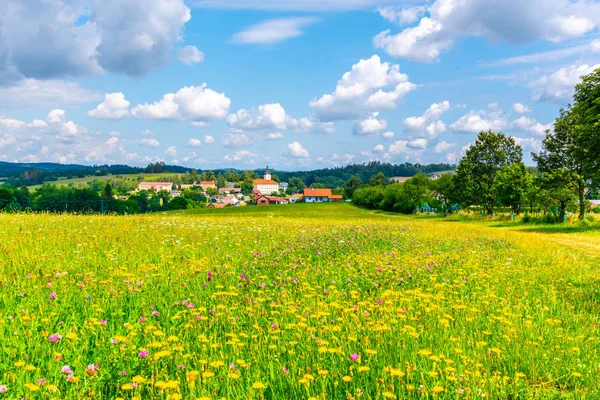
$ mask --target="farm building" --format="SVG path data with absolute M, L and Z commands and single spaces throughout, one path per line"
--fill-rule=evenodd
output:
M 268 197 L 264 195 L 261 195 L 255 199 L 256 205 L 261 206 L 269 205 L 270 203 L 269 199 Z

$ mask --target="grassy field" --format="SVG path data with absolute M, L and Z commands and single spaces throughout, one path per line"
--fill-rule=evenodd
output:
M 549 232 L 505 225 L 398 216 L 359 210 L 347 204 L 300 204 L 291 206 L 253 207 L 190 211 L 138 216 L 0 215 L 0 399 L 88 398 L 117 399 L 425 399 L 600 399 L 600 257 L 597 231 Z
M 174 177 L 182 174 L 170 173 L 142 173 L 138 174 L 127 174 L 117 175 L 95 176 L 90 176 L 82 178 L 62 179 L 54 181 L 49 181 L 45 183 L 52 184 L 60 186 L 66 186 L 70 184 L 77 185 L 81 184 L 85 184 L 94 180 L 104 181 L 108 181 L 117 177 L 118 176 L 131 179 L 136 179 L 140 177 L 145 181 L 151 181 L 156 179 L 160 177 L 168 176 L 172 176 Z M 28 187 L 33 190 L 43 185 L 32 185 Z

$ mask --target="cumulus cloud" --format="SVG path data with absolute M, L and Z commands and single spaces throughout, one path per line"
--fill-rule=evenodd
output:
M 310 156 L 309 152 L 304 148 L 302 146 L 299 142 L 293 142 L 288 145 L 288 154 L 290 157 L 297 158 L 309 158 Z
M 427 139 L 421 138 L 415 138 L 417 139 L 412 139 L 408 141 L 406 145 L 410 148 L 413 149 L 423 150 L 427 148 L 429 143 Z
M 437 0 L 424 8 L 423 6 L 384 9 L 379 13 L 385 18 L 401 24 L 416 24 L 405 28 L 395 35 L 389 29 L 380 33 L 373 39 L 375 47 L 383 49 L 392 56 L 423 62 L 438 62 L 441 53 L 451 48 L 460 37 L 482 37 L 494 42 L 506 42 L 512 44 L 520 44 L 543 40 L 556 42 L 581 36 L 595 29 L 600 18 L 600 4 L 582 0 L 532 0 L 525 2 L 518 0 Z
M 234 114 L 230 114 L 227 118 L 227 123 L 233 128 L 254 130 L 263 129 L 285 129 L 286 125 L 286 113 L 284 108 L 278 103 L 268 104 L 260 105 L 257 110 L 252 110 L 240 109 Z
M 165 154 L 171 157 L 177 157 L 177 147 L 175 146 L 170 146 L 165 150 Z
M 394 132 L 388 131 L 383 133 L 382 136 L 385 140 L 393 140 L 394 136 L 395 138 Z
M 379 113 L 375 112 L 367 119 L 356 122 L 353 130 L 356 135 L 374 135 L 379 133 L 387 128 L 387 121 L 383 119 L 377 119 Z
M 232 163 L 237 163 L 246 162 L 252 164 L 254 164 L 254 160 L 251 159 L 258 156 L 258 155 L 247 150 L 240 150 L 233 154 L 231 154 L 224 156 L 224 160 L 227 162 Z
M 326 11 L 344 11 L 370 8 L 378 4 L 379 0 L 304 0 L 300 1 L 296 0 L 263 0 L 259 1 L 253 0 L 230 0 L 226 1 L 218 0 L 195 0 L 191 3 L 198 7 L 208 8 L 231 9 L 278 11 L 317 11 L 321 12 Z
M 539 138 L 523 138 L 512 136 L 512 137 L 517 145 L 521 146 L 525 154 L 526 153 L 534 152 L 536 153 L 540 152 L 542 148 L 542 140 Z
M 346 154 L 341 154 L 339 155 L 334 153 L 329 159 L 329 163 L 335 167 L 337 167 L 349 165 L 353 163 L 356 157 L 354 154 L 344 153 Z
M 197 122 L 210 122 L 216 119 L 223 118 L 228 114 L 231 101 L 224 93 L 219 93 L 207 88 L 206 84 L 199 86 L 184 87 L 175 93 L 166 93 L 161 100 L 151 104 L 146 103 L 135 106 L 131 111 L 132 115 L 138 118 L 164 119 L 167 120 L 185 120 Z
M 0 65 L 0 75 L 14 79 L 27 78 L 46 79 L 70 76 L 77 77 L 92 75 L 108 71 L 139 76 L 158 66 L 165 65 L 170 60 L 174 43 L 180 40 L 184 25 L 191 17 L 190 10 L 182 0 L 145 0 L 142 7 L 137 0 L 91 0 L 87 2 L 77 0 L 31 1 L 0 1 L 0 49 L 6 49 L 0 52 L 8 55 Z
M 552 124 L 542 124 L 534 119 L 529 118 L 525 116 L 523 116 L 511 122 L 510 128 L 516 131 L 529 133 L 542 138 L 546 136 L 546 131 L 552 129 Z
M 64 105 L 73 104 L 79 104 L 99 101 L 103 98 L 101 94 L 82 88 L 78 83 L 59 80 L 22 79 L 17 81 L 9 83 L 3 86 L 0 79 L 0 102 L 6 107 L 41 106 L 52 106 L 58 104 Z
M 600 67 L 600 64 L 591 66 L 586 64 L 580 65 L 571 65 L 560 69 L 549 75 L 545 75 L 529 84 L 529 86 L 532 90 L 532 96 L 535 101 L 540 102 L 552 102 L 562 104 L 570 101 L 574 93 L 574 88 L 581 80 L 581 76 L 589 74 Z
M 126 100 L 123 93 L 117 92 L 119 93 L 112 93 L 106 94 L 103 102 L 98 105 L 95 109 L 87 111 L 88 116 L 103 119 L 119 119 L 129 115 L 129 108 L 130 102 Z
M 177 59 L 183 63 L 187 65 L 191 65 L 203 62 L 205 57 L 204 53 L 196 48 L 195 46 L 189 45 L 181 48 L 177 51 Z
M 266 140 L 280 140 L 284 139 L 284 135 L 280 132 L 272 132 L 274 133 L 270 133 L 266 136 Z
M 444 153 L 456 146 L 456 144 L 448 143 L 444 141 L 441 141 L 434 146 L 433 149 L 435 153 Z
M 520 103 L 514 103 L 513 106 L 513 110 L 517 113 L 521 114 L 525 113 L 529 113 L 532 111 L 530 107 L 527 106 Z
M 503 129 L 509 124 L 501 109 L 499 109 L 497 104 L 493 103 L 488 106 L 488 110 L 472 110 L 467 114 L 458 119 L 456 122 L 450 125 L 450 129 L 458 133 L 467 133 L 476 134 L 482 131 L 487 131 L 489 130 L 498 131 Z
M 153 138 L 145 138 L 140 141 L 140 143 L 144 146 L 154 148 L 156 148 L 160 146 L 160 142 L 157 140 Z
M 304 32 L 301 30 L 317 21 L 317 19 L 313 17 L 294 17 L 290 18 L 280 18 L 268 20 L 251 26 L 244 30 L 233 35 L 231 42 L 245 44 L 265 44 L 270 45 L 281 42 L 294 37 L 301 36 Z
M 50 111 L 45 119 L 35 119 L 31 122 L 27 122 L 9 118 L 0 119 L 0 159 L 18 162 L 37 162 L 48 161 L 64 163 L 128 163 L 139 165 L 149 162 L 150 158 L 139 156 L 129 156 L 125 150 L 123 141 L 118 137 L 118 132 L 111 132 L 108 136 L 97 132 L 90 133 L 85 126 L 82 126 L 67 118 L 65 111 L 61 109 L 55 109 Z
M 449 110 L 451 106 L 449 101 L 444 101 L 444 102 L 432 104 L 425 112 L 422 116 L 415 116 L 407 118 L 403 121 L 406 127 L 405 132 L 413 137 L 433 139 L 437 137 L 446 130 L 446 125 L 439 118 Z
M 190 147 L 196 148 L 201 146 L 202 145 L 202 141 L 200 139 L 194 138 L 190 138 L 187 143 L 187 146 Z
M 379 56 L 375 55 L 370 58 L 361 60 L 352 67 L 351 71 L 345 73 L 338 82 L 335 91 L 330 94 L 326 94 L 317 99 L 313 99 L 308 105 L 313 108 L 318 119 L 322 121 L 353 120 L 363 118 L 375 111 L 387 110 L 395 108 L 399 100 L 403 98 L 406 94 L 416 89 L 417 85 L 409 82 L 407 74 L 401 74 L 399 65 L 393 65 L 387 62 L 382 63 Z
M 207 144 L 212 144 L 216 141 L 215 140 L 212 136 L 208 135 L 205 135 L 204 139 L 204 143 Z
M 245 132 L 240 130 L 236 130 L 232 129 L 226 134 L 222 138 L 222 142 L 225 147 L 232 148 L 243 147 L 247 147 L 253 144 L 255 140 L 252 136 Z

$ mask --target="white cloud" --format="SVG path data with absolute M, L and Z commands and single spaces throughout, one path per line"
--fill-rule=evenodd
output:
M 484 131 L 492 130 L 493 131 L 498 131 L 503 129 L 509 124 L 503 112 L 496 103 L 488 104 L 488 110 L 481 110 L 477 111 L 473 110 L 459 119 L 454 123 L 450 125 L 450 129 L 458 133 L 471 133 L 475 134 Z
M 59 123 L 64 121 L 65 117 L 65 111 L 61 109 L 55 109 L 51 111 L 50 111 L 47 117 L 48 122 L 51 123 Z
M 232 127 L 240 129 L 248 129 L 252 130 L 265 129 L 285 129 L 286 125 L 286 113 L 284 108 L 278 103 L 268 104 L 260 105 L 257 110 L 250 110 L 240 109 L 234 114 L 230 114 L 227 118 L 227 123 Z
M 298 142 L 293 142 L 288 145 L 289 155 L 290 156 L 296 158 L 309 158 L 310 156 L 308 151 L 302 147 L 302 145 Z
M 532 111 L 530 107 L 527 106 L 520 103 L 514 103 L 513 106 L 513 110 L 517 113 L 521 114 L 525 113 L 529 113 Z
M 361 60 L 352 67 L 351 71 L 345 73 L 338 82 L 334 92 L 312 100 L 309 105 L 314 109 L 317 117 L 320 121 L 352 120 L 363 118 L 372 112 L 395 108 L 398 101 L 408 93 L 416 89 L 417 85 L 408 81 L 408 75 L 400 73 L 399 65 L 392 65 L 386 62 L 382 63 L 380 57 L 375 55 L 368 59 Z
M 0 68 L 0 76 L 10 74 L 13 79 L 24 78 L 48 79 L 69 76 L 77 77 L 97 74 L 107 71 L 137 75 L 142 75 L 155 67 L 167 64 L 171 56 L 174 43 L 180 40 L 183 27 L 191 17 L 190 10 L 182 0 L 145 0 L 142 8 L 137 0 L 91 0 L 87 2 L 56 0 L 51 1 L 31 0 L 26 2 L 18 1 L 0 1 L 0 46 L 8 56 Z
M 592 72 L 596 69 L 600 68 L 600 64 L 592 66 L 584 64 L 582 65 L 573 65 L 561 68 L 550 75 L 543 76 L 537 80 L 530 83 L 529 86 L 532 90 L 532 96 L 535 101 L 542 102 L 553 102 L 561 104 L 570 101 L 574 93 L 574 88 L 581 80 L 581 76 L 586 75 Z
M 117 92 L 119 93 L 110 93 L 106 94 L 103 102 L 98 105 L 95 109 L 87 111 L 88 116 L 103 119 L 119 119 L 129 115 L 129 108 L 130 102 L 126 100 L 123 93 Z
M 512 138 L 514 139 L 516 144 L 522 147 L 522 148 L 525 153 L 532 152 L 536 152 L 536 153 L 540 151 L 542 147 L 542 141 L 541 139 L 531 138 L 521 138 L 513 136 Z
M 385 146 L 381 144 L 377 144 L 373 149 L 373 152 L 376 153 L 381 153 L 385 152 Z
M 142 8 L 137 0 L 92 0 L 90 22 L 99 30 L 100 42 L 95 50 L 100 64 L 104 69 L 114 72 L 121 72 L 131 75 L 142 75 L 157 66 L 166 65 L 171 59 L 173 44 L 181 39 L 183 26 L 191 19 L 190 9 L 185 5 L 183 0 L 145 0 Z
M 394 136 L 395 138 L 394 132 L 386 132 L 382 134 L 382 137 L 386 140 L 393 140 Z
M 204 139 L 204 143 L 207 144 L 212 144 L 216 141 L 215 140 L 212 136 L 208 135 L 205 135 Z
M 387 121 L 383 119 L 377 119 L 378 114 L 377 112 L 372 114 L 369 118 L 356 122 L 353 130 L 356 135 L 374 135 L 386 129 L 387 125 Z
M 446 130 L 446 125 L 438 119 L 451 108 L 450 102 L 444 100 L 444 102 L 432 104 L 425 112 L 422 116 L 415 116 L 407 118 L 403 121 L 406 127 L 405 132 L 409 134 L 413 137 L 426 138 L 432 139 L 437 137 Z
M 224 156 L 224 160 L 227 162 L 232 163 L 236 163 L 247 162 L 252 164 L 255 163 L 251 159 L 258 156 L 258 155 L 247 150 L 240 150 L 233 154 L 228 155 Z
M 177 59 L 183 63 L 187 65 L 191 65 L 203 62 L 205 57 L 204 53 L 196 48 L 195 46 L 189 45 L 181 48 L 177 51 Z
M 329 158 L 329 163 L 335 167 L 337 167 L 349 165 L 353 163 L 355 159 L 355 155 L 346 153 L 347 154 L 340 154 L 342 155 L 334 154 Z
M 521 132 L 525 132 L 530 133 L 538 137 L 545 137 L 547 130 L 552 130 L 552 124 L 547 124 L 545 125 L 538 122 L 534 119 L 523 116 L 511 122 L 511 129 Z
M 187 143 L 187 146 L 190 147 L 196 148 L 201 146 L 202 145 L 202 141 L 200 139 L 194 138 L 190 138 Z
M 309 118 L 305 117 L 298 119 L 296 119 L 288 115 L 286 118 L 286 123 L 287 127 L 295 133 L 304 133 L 309 131 L 313 129 L 313 121 Z
M 293 18 L 280 18 L 268 20 L 251 26 L 244 30 L 233 35 L 232 42 L 246 44 L 266 44 L 270 45 L 281 42 L 294 37 L 301 36 L 303 33 L 302 28 L 307 27 L 318 20 L 312 17 L 295 17 Z
M 227 134 L 222 137 L 222 142 L 224 146 L 229 148 L 244 147 L 248 147 L 254 143 L 254 139 L 250 135 L 243 131 L 231 130 Z
M 423 10 L 422 6 L 399 9 L 394 13 L 390 9 L 381 14 L 387 19 L 397 20 L 403 23 L 413 23 L 421 18 L 417 25 L 404 28 L 400 33 L 394 34 L 389 30 L 380 33 L 373 39 L 375 47 L 384 49 L 390 55 L 423 62 L 437 62 L 442 51 L 449 50 L 460 37 L 482 37 L 494 42 L 506 42 L 512 44 L 532 43 L 538 40 L 559 41 L 581 36 L 595 29 L 600 18 L 600 4 L 582 0 L 530 0 L 526 2 L 518 0 L 437 0 Z
M 175 146 L 170 146 L 165 150 L 165 154 L 172 157 L 177 157 L 177 147 Z
M 407 146 L 408 142 L 407 140 L 398 140 L 389 146 L 388 151 L 389 153 L 393 155 L 397 155 L 402 153 L 406 153 L 409 150 Z
M 252 10 L 275 11 L 302 11 L 317 12 L 334 11 L 338 12 L 343 11 L 371 8 L 382 2 L 381 0 L 289 0 L 230 0 L 226 1 L 220 0 L 192 0 L 193 6 L 205 8 L 232 9 Z
M 167 119 L 170 120 L 186 120 L 200 122 L 210 122 L 216 119 L 225 117 L 229 110 L 231 100 L 222 93 L 218 93 L 208 88 L 204 84 L 200 86 L 185 87 L 174 93 L 166 93 L 160 101 L 150 104 L 146 103 L 135 106 L 131 111 L 132 115 L 138 118 Z
M 423 138 L 417 138 L 415 139 L 408 140 L 407 147 L 414 149 L 423 150 L 427 148 L 429 143 L 427 139 Z
M 30 123 L 8 118 L 0 119 L 0 127 L 3 133 L 0 133 L 0 155 L 2 159 L 18 162 L 35 162 L 48 161 L 66 163 L 83 163 L 87 164 L 108 163 L 125 163 L 144 164 L 150 160 L 145 157 L 128 157 L 124 147 L 124 142 L 118 138 L 118 132 L 112 132 L 108 135 L 97 132 L 90 133 L 85 126 L 81 126 L 67 118 L 66 113 L 61 109 L 55 109 L 48 113 L 45 121 L 36 118 Z
M 81 87 L 78 83 L 59 80 L 50 80 L 44 81 L 33 79 L 23 79 L 3 86 L 0 78 L 0 101 L 4 107 L 43 106 L 52 106 L 58 104 L 64 105 L 71 104 L 79 104 L 97 101 L 103 99 L 101 95 L 88 90 Z
M 160 144 L 157 139 L 151 138 L 143 138 L 140 143 L 145 146 L 153 148 L 156 148 L 160 146 Z
M 377 10 L 382 17 L 388 21 L 400 25 L 409 24 L 417 22 L 424 14 L 427 10 L 427 6 L 415 6 L 411 7 L 398 8 L 394 7 L 381 7 L 377 9 Z
M 278 132 L 272 132 L 274 133 L 269 133 L 266 137 L 267 140 L 280 140 L 284 139 L 284 135 L 282 133 Z
M 448 142 L 442 141 L 441 141 L 434 146 L 433 149 L 435 153 L 442 153 L 446 152 L 452 148 L 456 146 L 456 144 L 446 143 Z

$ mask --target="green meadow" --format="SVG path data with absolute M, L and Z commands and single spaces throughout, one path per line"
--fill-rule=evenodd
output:
M 285 206 L 249 207 L 122 216 L 35 214 L 0 214 L 0 399 L 461 399 L 600 399 L 600 235 L 594 229 L 555 230 L 527 225 L 404 216 L 362 210 L 347 204 L 302 204 Z

